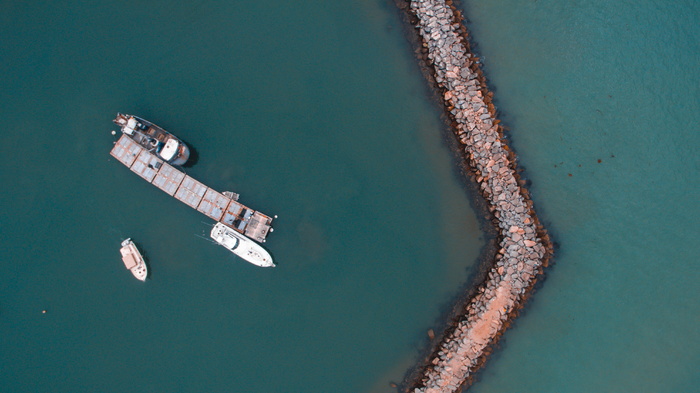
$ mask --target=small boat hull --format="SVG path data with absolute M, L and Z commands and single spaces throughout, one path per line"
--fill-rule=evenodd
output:
M 175 159 L 174 158 L 170 164 L 173 165 L 177 165 L 181 166 L 185 164 L 188 160 L 190 155 L 190 151 L 187 145 L 183 143 L 182 143 L 179 150 L 178 154 Z
M 126 267 L 135 277 L 141 281 L 145 281 L 148 275 L 148 270 L 143 257 L 140 252 L 136 247 L 133 241 L 129 238 L 122 242 L 120 252 L 122 256 L 122 259 Z

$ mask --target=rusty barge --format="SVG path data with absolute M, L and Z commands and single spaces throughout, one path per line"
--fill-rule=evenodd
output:
M 258 211 L 252 209 L 238 202 L 238 194 L 229 191 L 219 192 L 207 186 L 186 174 L 175 166 L 170 164 L 154 151 L 136 140 L 129 134 L 124 132 L 115 143 L 110 155 L 115 158 L 137 175 L 166 193 L 217 222 L 217 226 L 221 228 L 220 224 L 230 231 L 234 231 L 246 238 L 251 239 L 260 243 L 264 243 L 268 234 L 273 231 L 272 222 L 273 218 Z M 249 260 L 250 252 L 237 252 L 238 244 L 223 244 L 218 238 L 211 236 L 215 241 L 247 261 L 260 266 L 275 266 L 272 262 L 271 257 L 263 264 L 258 261 Z M 248 250 L 253 245 L 258 249 L 258 254 L 269 255 L 261 246 L 251 241 L 247 242 L 241 241 L 240 244 L 245 244 Z

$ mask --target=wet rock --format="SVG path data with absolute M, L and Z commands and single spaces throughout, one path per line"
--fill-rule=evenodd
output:
M 534 275 L 530 274 L 544 255 L 546 249 L 538 244 L 533 220 L 529 216 L 529 200 L 520 188 L 513 164 L 509 161 L 512 157 L 501 142 L 502 137 L 498 126 L 494 126 L 495 113 L 490 94 L 486 94 L 483 77 L 468 68 L 473 59 L 467 51 L 460 34 L 461 24 L 452 22 L 453 10 L 442 0 L 413 0 L 410 5 L 420 24 L 418 31 L 423 36 L 426 57 L 431 60 L 435 71 L 434 79 L 445 91 L 443 97 L 453 120 L 457 122 L 456 128 L 459 140 L 466 145 L 465 154 L 475 171 L 475 177 L 502 232 L 501 248 L 485 283 L 465 308 L 465 318 L 454 332 L 453 336 L 442 341 L 438 355 L 431 360 L 435 368 L 425 370 L 423 389 L 417 389 L 413 392 L 431 391 L 435 392 L 455 391 L 472 371 L 488 342 L 503 328 L 501 321 L 515 306 Z M 506 310 L 497 310 L 498 319 L 486 321 L 490 331 L 489 336 L 476 339 L 471 336 L 473 327 L 486 317 L 497 296 L 505 296 Z M 448 366 L 446 362 L 456 358 L 463 360 L 454 367 Z

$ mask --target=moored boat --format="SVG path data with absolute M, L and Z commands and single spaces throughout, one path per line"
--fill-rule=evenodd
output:
M 140 252 L 136 247 L 133 241 L 129 238 L 122 242 L 120 252 L 122 256 L 122 259 L 126 267 L 135 277 L 141 281 L 145 281 L 147 277 L 148 273 L 147 267 L 144 259 Z
M 126 114 L 118 113 L 113 122 L 121 127 L 122 132 L 144 148 L 158 156 L 162 160 L 172 165 L 184 165 L 187 161 L 190 155 L 189 147 L 181 140 L 169 132 L 158 126 L 142 118 L 135 116 Z
M 244 235 L 236 231 L 232 228 L 218 221 L 211 231 L 210 236 L 214 241 L 248 262 L 261 267 L 274 267 L 275 265 L 270 254 L 262 247 Z

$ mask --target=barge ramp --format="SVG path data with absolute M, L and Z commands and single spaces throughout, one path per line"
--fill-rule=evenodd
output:
M 144 148 L 127 136 L 123 134 L 115 144 L 110 154 L 133 172 L 169 195 L 200 212 L 208 217 L 229 227 L 260 243 L 264 242 L 271 229 L 272 218 L 237 202 L 239 195 L 229 192 L 221 193 L 207 186 L 162 160 Z

